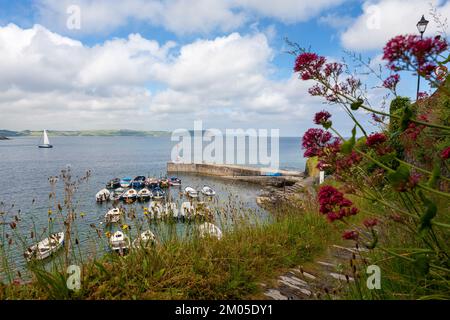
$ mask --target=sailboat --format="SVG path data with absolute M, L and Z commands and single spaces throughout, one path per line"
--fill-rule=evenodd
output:
M 50 144 L 49 139 L 47 134 L 47 130 L 44 130 L 43 133 L 43 144 L 42 144 L 37 147 L 42 148 L 52 148 L 54 147 Z

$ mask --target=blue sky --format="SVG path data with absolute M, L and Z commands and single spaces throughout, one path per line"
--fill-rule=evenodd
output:
M 310 126 L 314 113 L 323 108 L 333 111 L 337 126 L 344 132 L 350 130 L 351 124 L 336 106 L 323 105 L 321 100 L 308 96 L 307 89 L 312 85 L 295 79 L 292 70 L 294 57 L 286 53 L 285 37 L 331 59 L 340 59 L 345 50 L 360 52 L 366 57 L 379 61 L 383 44 L 394 35 L 417 32 L 415 24 L 424 13 L 430 21 L 430 4 L 422 0 L 318 0 L 314 1 L 292 0 L 275 1 L 261 0 L 154 0 L 108 0 L 38 0 L 16 1 L 0 0 L 0 68 L 4 71 L 0 84 L 0 108 L 5 116 L 0 117 L 0 128 L 17 130 L 26 129 L 111 129 L 170 130 L 182 127 L 191 128 L 194 120 L 203 120 L 206 127 L 231 128 L 280 128 L 282 135 L 299 136 Z M 67 20 L 74 16 L 66 11 L 73 4 L 79 9 L 80 29 L 68 29 Z M 413 96 L 415 79 L 403 74 L 404 82 L 400 89 L 403 95 Z M 450 15 L 449 1 L 435 0 L 431 4 L 445 17 Z M 374 89 L 370 94 L 378 105 L 383 92 Z M 428 35 L 436 34 L 437 26 L 431 22 L 427 31 Z M 367 79 L 370 88 L 379 84 L 373 79 Z

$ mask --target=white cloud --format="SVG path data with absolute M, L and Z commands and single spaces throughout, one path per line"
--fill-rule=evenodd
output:
M 293 75 L 288 79 L 275 80 L 271 79 L 273 68 L 272 61 L 274 53 L 263 33 L 244 35 L 235 33 L 209 40 L 201 39 L 180 47 L 171 42 L 162 44 L 133 33 L 124 39 L 115 39 L 90 47 L 66 37 L 53 33 L 39 25 L 26 30 L 11 24 L 0 28 L 0 68 L 2 72 L 0 79 L 0 128 L 19 129 L 40 129 L 44 127 L 56 129 L 98 129 L 103 128 L 172 129 L 180 127 L 191 127 L 194 119 L 200 119 L 222 128 L 233 126 L 235 122 L 245 127 L 270 127 L 296 131 L 302 121 L 305 126 L 311 123 L 311 115 L 320 102 L 306 93 L 310 84 L 300 81 Z
M 110 32 L 119 27 L 126 25 L 130 19 L 147 23 L 151 25 L 161 26 L 167 30 L 180 34 L 199 33 L 206 33 L 217 30 L 225 32 L 233 31 L 258 17 L 270 17 L 288 23 L 304 21 L 317 15 L 322 11 L 342 3 L 346 0 L 317 0 L 313 1 L 297 0 L 282 0 L 276 1 L 266 0 L 135 0 L 36 0 L 41 23 L 65 34 L 70 34 L 70 30 L 66 29 L 66 22 L 68 18 L 67 9 L 70 5 L 78 5 L 81 10 L 81 30 L 75 30 L 76 33 L 94 34 Z
M 418 34 L 416 26 L 417 22 L 421 17 L 423 13 L 430 22 L 427 29 L 426 35 L 432 35 L 437 31 L 437 27 L 429 13 L 431 4 L 436 7 L 443 17 L 450 17 L 450 1 L 430 0 L 431 1 L 417 0 L 380 0 L 376 1 L 365 1 L 362 7 L 363 13 L 355 19 L 354 23 L 349 26 L 341 36 L 342 45 L 347 49 L 356 50 L 373 50 L 381 49 L 388 40 L 393 37 L 400 34 Z

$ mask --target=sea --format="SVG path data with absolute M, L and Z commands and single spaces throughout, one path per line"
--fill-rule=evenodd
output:
M 24 266 L 23 249 L 48 233 L 50 228 L 60 232 L 63 227 L 58 217 L 57 204 L 64 206 L 64 187 L 60 176 L 56 184 L 56 197 L 49 195 L 53 192 L 49 178 L 59 176 L 63 170 L 70 170 L 73 182 L 83 177 L 89 172 L 89 178 L 78 183 L 73 199 L 74 210 L 83 218 L 78 217 L 76 240 L 81 249 L 88 254 L 102 254 L 107 248 L 93 248 L 91 239 L 95 236 L 93 225 L 100 229 L 106 212 L 112 207 L 111 203 L 96 204 L 95 195 L 111 178 L 134 177 L 140 175 L 159 178 L 167 175 L 166 166 L 176 142 L 171 141 L 170 136 L 155 137 L 149 136 L 116 136 L 108 137 L 86 136 L 50 137 L 53 149 L 38 149 L 39 137 L 16 137 L 9 140 L 0 141 L 0 179 L 2 187 L 0 193 L 0 223 L 2 221 L 0 238 L 9 255 L 9 261 L 18 269 Z M 185 201 L 181 192 L 187 185 L 199 189 L 205 185 L 211 186 L 217 193 L 214 205 L 226 207 L 231 200 L 242 206 L 256 211 L 261 210 L 256 203 L 256 197 L 261 190 L 261 186 L 211 177 L 175 173 L 182 181 L 182 188 L 169 188 L 168 196 L 180 203 Z M 300 138 L 282 137 L 279 141 L 279 168 L 283 169 L 304 171 L 305 163 L 300 145 Z M 149 203 L 135 203 L 136 215 L 142 219 L 143 207 L 148 207 Z M 22 240 L 8 243 L 14 234 L 19 235 Z M 18 226 L 12 229 L 9 222 L 13 222 Z M 55 220 L 49 225 L 49 217 Z

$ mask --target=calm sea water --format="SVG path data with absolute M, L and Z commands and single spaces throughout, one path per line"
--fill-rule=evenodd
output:
M 79 243 L 88 251 L 90 246 L 88 239 L 92 232 L 91 223 L 98 225 L 112 204 L 98 205 L 95 201 L 95 195 L 110 178 L 141 175 L 158 177 L 166 175 L 166 164 L 170 157 L 171 150 L 174 144 L 169 137 L 51 137 L 52 149 L 38 149 L 39 138 L 20 137 L 0 142 L 0 179 L 1 183 L 0 200 L 3 204 L 2 209 L 9 212 L 9 220 L 16 214 L 20 219 L 21 232 L 27 235 L 31 229 L 41 230 L 48 226 L 48 209 L 54 206 L 54 200 L 48 200 L 51 189 L 48 178 L 59 174 L 61 170 L 70 166 L 74 177 L 83 176 L 86 171 L 91 170 L 91 176 L 88 182 L 80 185 L 75 197 L 77 212 L 87 213 L 78 226 Z M 190 175 L 178 175 L 182 180 L 182 188 L 188 185 L 199 188 L 206 184 L 211 186 L 217 191 L 218 205 L 225 205 L 231 197 L 245 207 L 257 209 L 255 198 L 260 190 L 260 186 L 232 182 L 215 178 Z M 298 138 L 280 138 L 280 168 L 300 170 L 304 170 L 304 161 L 302 157 Z M 11 253 L 11 259 L 20 265 L 24 262 L 19 249 Z M 170 194 L 175 198 L 180 198 L 180 189 L 171 189 Z M 135 204 L 138 216 L 142 215 L 141 204 Z M 59 183 L 58 198 L 62 202 L 61 182 Z

